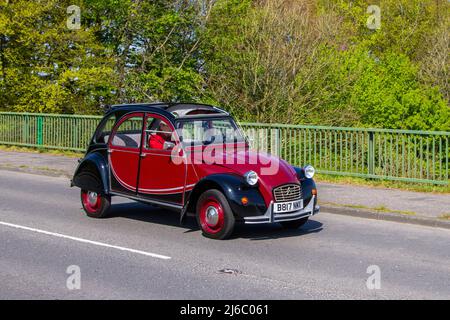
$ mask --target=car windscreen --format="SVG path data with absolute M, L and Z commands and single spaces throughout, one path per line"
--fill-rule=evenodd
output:
M 213 144 L 234 143 L 245 142 L 245 138 L 241 131 L 232 118 L 207 118 L 199 119 L 187 119 L 179 120 L 176 125 L 176 130 L 181 142 L 186 146 L 206 145 Z

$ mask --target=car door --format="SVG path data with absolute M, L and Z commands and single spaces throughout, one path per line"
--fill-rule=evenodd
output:
M 181 160 L 183 160 L 182 151 L 178 151 L 179 142 L 175 135 L 172 135 L 174 128 L 170 121 L 159 115 L 149 113 L 146 115 L 144 136 L 140 162 L 138 189 L 139 196 L 145 199 L 178 205 L 182 205 L 185 190 L 186 170 L 186 162 Z M 165 131 L 160 130 L 161 126 L 167 128 Z
M 125 115 L 116 125 L 113 129 L 112 134 L 108 142 L 108 148 L 110 168 L 110 187 L 113 192 L 131 195 L 136 195 L 139 166 L 140 153 L 142 141 L 142 137 L 144 114 L 138 112 Z

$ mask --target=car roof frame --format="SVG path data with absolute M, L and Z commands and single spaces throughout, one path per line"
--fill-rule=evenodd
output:
M 113 105 L 106 108 L 105 116 L 108 116 L 114 113 L 121 114 L 120 117 L 126 113 L 135 112 L 152 112 L 164 116 L 172 122 L 174 123 L 176 120 L 218 117 L 230 117 L 229 113 L 219 108 L 210 105 L 193 103 L 170 103 L 157 102 L 153 103 L 137 103 Z M 178 110 L 184 110 L 195 109 L 196 107 L 200 110 L 213 111 L 212 113 L 185 115 L 181 116 L 177 116 L 172 113 Z

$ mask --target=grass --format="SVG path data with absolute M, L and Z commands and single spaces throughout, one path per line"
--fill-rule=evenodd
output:
M 67 172 L 62 170 L 50 168 L 45 166 L 35 166 L 21 165 L 17 166 L 7 163 L 5 164 L 0 164 L 0 168 L 15 169 L 23 169 L 20 171 L 24 171 L 31 170 L 36 171 L 47 172 L 52 175 L 63 175 L 68 176 Z
M 384 206 L 370 207 L 362 205 L 345 204 L 341 204 L 330 202 L 320 202 L 323 204 L 328 205 L 326 204 L 333 206 L 350 208 L 367 210 L 374 211 L 381 213 L 393 213 L 405 215 L 416 215 L 416 213 L 411 211 L 396 210 L 390 209 Z
M 62 150 L 50 149 L 40 148 L 24 147 L 10 146 L 0 145 L 0 151 L 21 152 L 42 153 L 56 155 L 70 157 L 75 158 L 79 158 L 84 156 L 84 153 L 71 151 Z
M 411 211 L 401 210 L 395 210 L 387 208 L 384 206 L 377 206 L 379 207 L 370 208 L 378 212 L 395 213 L 405 215 L 415 215 L 416 213 Z
M 421 192 L 440 193 L 450 193 L 450 184 L 444 185 L 423 184 L 403 182 L 383 180 L 377 180 L 354 177 L 341 176 L 337 176 L 324 174 L 318 174 L 313 178 L 318 182 L 326 182 L 340 184 L 344 184 L 374 187 L 379 188 L 387 188 L 404 190 Z

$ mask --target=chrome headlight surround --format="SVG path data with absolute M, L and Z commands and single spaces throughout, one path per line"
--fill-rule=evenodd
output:
M 315 173 L 315 169 L 312 165 L 308 165 L 304 167 L 304 173 L 305 177 L 309 179 L 313 178 L 313 177 Z
M 246 182 L 249 186 L 254 186 L 258 183 L 259 179 L 259 178 L 256 172 L 252 171 L 249 171 L 244 174 L 244 178 Z

